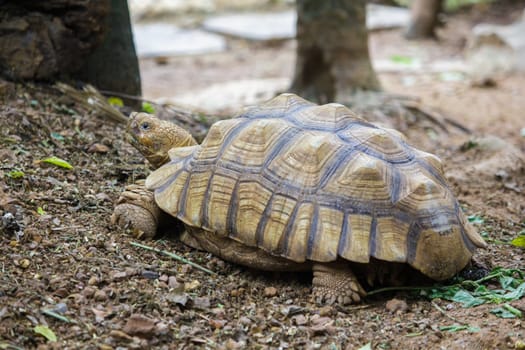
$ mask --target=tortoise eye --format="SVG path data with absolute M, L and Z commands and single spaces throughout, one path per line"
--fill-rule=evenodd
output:
M 140 128 L 143 130 L 145 130 L 145 131 L 150 129 L 150 124 L 148 122 L 144 122 L 140 124 Z

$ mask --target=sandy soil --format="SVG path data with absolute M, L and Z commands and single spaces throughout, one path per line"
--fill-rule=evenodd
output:
M 123 140 L 123 128 L 72 102 L 49 87 L 0 83 L 0 96 L 4 102 L 0 107 L 0 214 L 13 213 L 15 222 L 0 230 L 0 349 L 141 349 L 145 348 L 176 349 L 208 348 L 213 349 L 357 349 L 369 343 L 372 349 L 525 349 L 525 323 L 520 318 L 504 319 L 492 314 L 493 303 L 465 309 L 460 304 L 440 299 L 430 300 L 420 293 L 404 291 L 377 294 L 352 307 L 318 306 L 310 301 L 311 275 L 262 273 L 224 262 L 204 252 L 193 251 L 168 235 L 146 243 L 155 248 L 174 252 L 216 272 L 212 275 L 181 263 L 167 256 L 132 245 L 136 241 L 123 230 L 111 225 L 109 219 L 115 202 L 125 185 L 147 176 L 148 171 L 141 156 Z M 428 106 L 437 107 L 442 113 L 469 128 L 471 133 L 464 133 L 450 126 L 448 133 L 410 126 L 406 131 L 411 142 L 442 157 L 451 183 L 468 215 L 482 217 L 477 226 L 489 243 L 489 248 L 478 254 L 478 259 L 490 267 L 523 269 L 525 265 L 523 250 L 507 243 L 525 229 L 525 178 L 523 167 L 525 139 L 519 132 L 525 125 L 525 75 L 500 78 L 494 88 L 472 88 L 467 81 L 446 82 L 433 75 L 417 76 L 409 87 L 404 76 L 384 73 L 380 78 L 386 91 L 417 96 Z M 253 45 L 233 41 L 229 52 L 208 56 L 170 58 L 167 65 L 158 66 L 153 60 L 141 62 L 145 95 L 151 98 L 201 89 L 213 83 L 237 79 L 290 77 L 293 67 L 293 42 L 274 46 Z M 451 17 L 440 41 L 427 41 L 408 44 L 436 58 L 460 56 L 466 27 L 485 16 L 474 11 Z M 389 57 L 398 45 L 405 44 L 397 30 L 372 34 L 371 48 L 374 55 Z M 66 160 L 75 168 L 69 170 L 41 161 L 51 155 Z M 56 334 L 57 342 L 50 342 L 36 331 L 43 325 Z M 472 327 L 462 330 L 448 331 L 441 327 L 457 324 Z M 509 304 L 525 313 L 525 304 L 523 298 Z M 23 227 L 24 235 L 17 238 L 18 225 Z M 501 139 L 487 138 L 486 134 L 496 135 Z

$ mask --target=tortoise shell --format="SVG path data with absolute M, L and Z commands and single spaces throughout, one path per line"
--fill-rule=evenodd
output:
M 173 149 L 169 152 L 171 161 L 151 174 L 145 185 L 155 192 L 155 198 L 161 209 L 190 226 L 200 228 L 212 234 L 228 237 L 242 243 L 297 262 L 311 261 L 326 262 L 342 259 L 359 263 L 368 263 L 371 257 L 385 261 L 407 263 L 433 279 L 442 280 L 451 277 L 468 263 L 475 248 L 485 246 L 483 240 L 467 221 L 446 182 L 441 162 L 437 157 L 408 145 L 403 135 L 396 131 L 371 124 L 340 104 L 315 105 L 292 94 L 283 94 L 234 118 L 215 123 L 201 145 Z

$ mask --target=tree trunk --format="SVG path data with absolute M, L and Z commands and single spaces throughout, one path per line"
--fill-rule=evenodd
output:
M 111 0 L 111 9 L 108 19 L 108 31 L 102 43 L 85 61 L 84 65 L 76 75 L 79 79 L 90 83 L 101 90 L 107 90 L 132 95 L 141 95 L 141 85 L 138 61 L 135 50 L 131 28 L 128 5 L 126 0 Z M 127 105 L 134 105 L 135 101 L 124 99 Z
M 435 37 L 435 28 L 438 22 L 438 15 L 441 10 L 442 0 L 413 0 L 411 6 L 411 17 L 410 22 L 404 34 L 407 39 L 414 39 Z
M 360 90 L 380 90 L 380 85 L 371 64 L 368 49 L 368 39 L 366 25 L 366 0 L 334 0 L 330 1 L 308 0 L 297 0 L 297 53 L 295 73 L 291 90 L 306 98 L 321 103 L 335 101 L 343 103 L 350 98 L 353 93 Z
M 109 0 L 48 0 L 44 1 L 24 0 L 0 0 L 0 75 L 12 80 L 50 80 L 66 76 L 80 67 L 84 57 L 92 51 L 102 40 L 105 31 L 104 22 L 109 11 Z

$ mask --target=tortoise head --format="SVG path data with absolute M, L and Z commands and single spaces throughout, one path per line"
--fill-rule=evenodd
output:
M 169 161 L 168 151 L 173 148 L 191 146 L 197 144 L 191 134 L 182 128 L 170 122 L 158 119 L 155 116 L 144 113 L 132 113 L 129 118 L 129 122 L 127 128 L 127 141 L 131 144 L 151 163 L 152 167 L 156 169 Z

